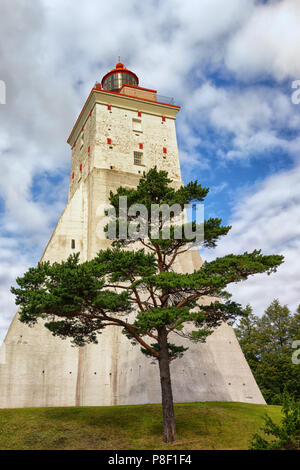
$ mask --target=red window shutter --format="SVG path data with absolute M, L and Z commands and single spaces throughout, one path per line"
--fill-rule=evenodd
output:
M 109 146 L 112 142 L 111 138 L 107 138 L 107 144 L 109 144 Z
M 141 117 L 142 115 L 141 111 L 138 111 L 138 117 Z
M 91 118 L 92 115 L 92 111 L 91 110 L 89 114 Z
M 165 116 L 162 116 L 162 121 L 165 122 L 166 120 Z
M 107 108 L 110 112 L 111 108 L 111 105 L 107 105 Z
M 82 164 L 80 164 L 80 171 L 82 171 Z
M 163 147 L 163 153 L 166 154 L 167 152 L 167 148 L 165 147 Z
M 88 146 L 88 153 L 90 153 L 90 146 Z
M 74 171 L 72 174 L 72 179 L 74 179 Z
M 73 145 L 73 147 L 76 147 L 76 140 Z
M 84 127 L 83 125 L 81 130 L 84 131 Z
M 139 143 L 139 149 L 143 149 L 143 143 Z

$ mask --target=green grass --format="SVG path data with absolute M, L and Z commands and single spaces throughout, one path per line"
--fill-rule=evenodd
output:
M 201 449 L 247 449 L 250 437 L 263 425 L 262 416 L 267 412 L 277 423 L 281 418 L 280 407 L 237 403 L 208 402 L 204 403 L 176 404 L 175 409 L 178 439 L 173 445 L 166 445 L 162 439 L 162 421 L 160 405 L 146 405 L 103 407 L 28 408 L 22 409 L 0 409 L 0 450 L 21 449 L 85 449 L 89 450 L 104 449 L 182 449 L 186 450 Z

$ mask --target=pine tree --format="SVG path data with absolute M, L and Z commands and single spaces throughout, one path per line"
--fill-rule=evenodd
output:
M 264 256 L 259 250 L 237 255 L 231 254 L 203 264 L 201 268 L 190 274 L 175 272 L 174 265 L 178 257 L 189 250 L 194 240 L 184 235 L 180 240 L 175 235 L 189 226 L 194 231 L 198 228 L 195 222 L 178 224 L 178 216 L 170 222 L 162 215 L 153 223 L 151 216 L 151 209 L 153 204 L 162 209 L 164 205 L 172 206 L 178 204 L 182 212 L 186 204 L 203 201 L 209 191 L 195 181 L 177 189 L 173 187 L 167 173 L 154 168 L 142 177 L 136 189 L 119 188 L 115 194 L 110 193 L 110 202 L 116 213 L 116 221 L 112 218 L 106 229 L 108 234 L 113 223 L 117 226 L 116 235 L 111 248 L 100 251 L 94 259 L 80 264 L 78 253 L 59 263 L 42 262 L 17 279 L 19 287 L 11 289 L 20 308 L 20 321 L 33 326 L 40 318 L 53 335 L 63 338 L 71 338 L 74 344 L 81 346 L 90 342 L 96 343 L 103 329 L 112 325 L 120 327 L 129 340 L 140 346 L 143 353 L 159 362 L 165 441 L 172 442 L 176 437 L 176 432 L 170 370 L 170 362 L 182 356 L 187 349 L 174 341 L 174 337 L 184 337 L 196 342 L 203 342 L 223 322 L 231 322 L 244 313 L 240 305 L 230 300 L 230 296 L 226 290 L 228 284 L 245 280 L 256 273 L 274 272 L 284 259 L 279 255 Z M 213 218 L 204 222 L 204 246 L 213 248 L 221 236 L 226 235 L 231 227 L 221 225 L 221 219 Z M 141 210 L 140 216 L 124 214 L 119 203 L 119 196 L 127 197 L 128 207 L 137 204 L 148 211 Z M 120 239 L 121 232 L 133 231 L 138 228 L 138 236 L 133 239 Z M 141 227 L 147 223 L 147 230 Z M 213 301 L 207 305 L 207 298 Z M 169 231 L 168 237 L 163 236 Z
M 300 450 L 300 401 L 297 401 L 285 391 L 283 394 L 282 418 L 281 423 L 277 424 L 267 415 L 265 415 L 264 420 L 265 424 L 262 430 L 266 436 L 262 436 L 258 433 L 254 434 L 251 440 L 250 447 L 251 450 Z
M 235 328 L 235 332 L 238 340 L 243 351 L 245 357 L 251 369 L 255 369 L 259 359 L 258 348 L 257 322 L 257 317 L 253 314 L 251 306 L 248 304 L 244 310 L 244 316 L 240 318 L 238 327 Z
M 284 390 L 296 398 L 300 400 L 300 364 L 294 364 L 292 361 L 293 347 L 292 346 L 294 341 L 300 338 L 300 306 L 294 316 L 286 306 L 282 306 L 276 298 L 269 306 L 261 318 L 253 314 L 250 305 L 244 312 L 247 316 L 241 320 L 235 330 L 242 349 L 257 382 L 267 402 L 271 404 L 281 404 Z

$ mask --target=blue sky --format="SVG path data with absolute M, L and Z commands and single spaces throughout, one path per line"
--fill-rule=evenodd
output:
M 250 303 L 260 316 L 275 296 L 293 309 L 299 304 L 300 198 L 300 106 L 292 103 L 292 82 L 300 78 L 300 64 L 297 46 L 300 42 L 300 2 L 296 0 L 257 1 L 253 0 L 150 0 L 146 2 L 113 0 L 106 2 L 70 0 L 2 0 L 0 24 L 0 79 L 5 81 L 7 89 L 6 105 L 0 105 L 0 214 L 0 339 L 3 338 L 16 309 L 9 289 L 16 277 L 38 261 L 67 200 L 71 151 L 65 141 L 93 84 L 115 65 L 119 54 L 124 64 L 139 76 L 141 86 L 157 89 L 160 94 L 173 97 L 182 108 L 177 118 L 177 132 L 183 178 L 185 182 L 196 178 L 211 189 L 205 205 L 206 217 L 217 216 L 233 226 L 231 233 L 223 239 L 216 250 L 202 252 L 204 259 L 260 248 L 266 253 L 284 253 L 286 263 L 272 276 L 256 276 L 245 283 L 232 286 L 233 297 L 244 304 Z

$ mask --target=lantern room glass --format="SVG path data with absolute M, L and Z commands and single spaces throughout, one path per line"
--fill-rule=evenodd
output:
M 116 72 L 111 75 L 104 80 L 103 85 L 103 89 L 108 91 L 119 90 L 125 84 L 127 84 L 137 86 L 137 82 L 135 78 L 131 75 L 125 72 Z

